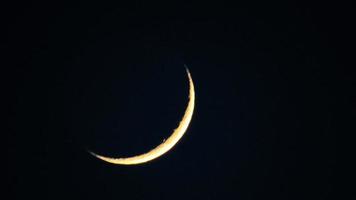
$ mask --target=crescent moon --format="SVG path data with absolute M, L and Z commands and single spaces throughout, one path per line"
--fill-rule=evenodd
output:
M 191 121 L 194 110 L 195 102 L 195 93 L 193 81 L 190 72 L 186 66 L 186 71 L 188 76 L 189 84 L 189 101 L 182 119 L 177 127 L 170 136 L 170 137 L 165 140 L 159 145 L 153 149 L 146 153 L 130 157 L 122 158 L 112 158 L 100 155 L 93 152 L 89 151 L 92 155 L 101 160 L 105 161 L 109 163 L 123 165 L 131 165 L 144 163 L 152 160 L 157 158 L 161 156 L 170 150 L 182 137 L 186 131 Z

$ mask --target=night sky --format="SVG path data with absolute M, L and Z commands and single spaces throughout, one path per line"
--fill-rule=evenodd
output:
M 268 1 L 231 5 L 220 3 L 175 3 L 155 4 L 149 1 L 107 5 L 83 1 L 82 3 L 32 3 L 8 5 L 4 14 L 7 23 L 2 26 L 6 36 L 3 46 L 10 71 L 6 78 L 10 101 L 7 105 L 9 131 L 7 164 L 9 193 L 12 199 L 153 199 L 336 199 L 336 134 L 350 133 L 347 125 L 353 109 L 349 109 L 352 74 L 347 72 L 348 62 L 340 57 L 348 55 L 339 52 L 346 45 L 349 13 L 331 4 L 323 8 L 316 4 L 280 3 L 272 4 Z M 187 105 L 189 87 L 184 65 L 188 66 L 196 88 L 196 108 L 188 131 L 173 149 L 158 159 L 141 165 L 123 166 L 106 163 L 89 155 L 88 149 L 107 156 L 124 157 L 146 152 L 161 143 L 177 126 Z

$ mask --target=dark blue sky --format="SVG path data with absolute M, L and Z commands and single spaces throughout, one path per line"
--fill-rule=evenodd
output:
M 170 3 L 166 5 L 136 2 L 132 5 L 99 5 L 95 3 L 48 5 L 44 4 L 8 5 L 14 11 L 7 14 L 6 32 L 8 37 L 4 44 L 12 67 L 9 90 L 13 97 L 10 101 L 10 136 L 8 142 L 8 160 L 10 193 L 20 199 L 32 197 L 38 199 L 324 199 L 335 199 L 335 170 L 336 160 L 335 133 L 347 132 L 351 110 L 346 109 L 351 102 L 348 97 L 352 75 L 346 72 L 347 61 L 339 58 L 344 39 L 337 34 L 347 31 L 345 18 L 349 15 L 334 6 L 334 12 L 344 13 L 337 18 L 327 10 L 319 9 L 317 5 L 285 4 L 272 5 L 268 3 L 231 5 Z M 99 161 L 86 152 L 87 147 L 100 154 L 119 157 L 142 153 L 155 146 L 170 135 L 182 116 L 187 103 L 188 85 L 184 64 L 189 67 L 196 87 L 196 109 L 189 129 L 180 142 L 167 154 L 149 163 L 135 166 L 117 166 Z

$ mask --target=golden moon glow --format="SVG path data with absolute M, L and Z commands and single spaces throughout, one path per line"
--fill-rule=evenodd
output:
M 189 99 L 188 104 L 183 117 L 178 126 L 173 132 L 170 137 L 165 140 L 159 145 L 153 149 L 146 153 L 135 156 L 124 158 L 112 158 L 99 155 L 93 152 L 89 151 L 92 155 L 104 161 L 115 164 L 127 165 L 131 165 L 143 163 L 147 162 L 159 157 L 169 151 L 182 137 L 186 131 L 192 118 L 193 113 L 195 104 L 195 93 L 194 86 L 189 70 L 186 68 L 187 73 L 189 81 Z

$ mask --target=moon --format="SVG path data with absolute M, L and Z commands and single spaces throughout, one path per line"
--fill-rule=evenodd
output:
M 142 154 L 130 157 L 120 158 L 113 158 L 100 155 L 90 151 L 88 152 L 99 159 L 109 163 L 121 165 L 132 165 L 144 163 L 155 159 L 161 156 L 173 148 L 176 143 L 180 140 L 185 133 L 191 121 L 194 110 L 195 102 L 195 93 L 193 81 L 190 72 L 186 66 L 186 70 L 189 82 L 189 101 L 182 119 L 177 127 L 170 136 L 170 137 L 165 140 L 159 145 L 147 152 Z

